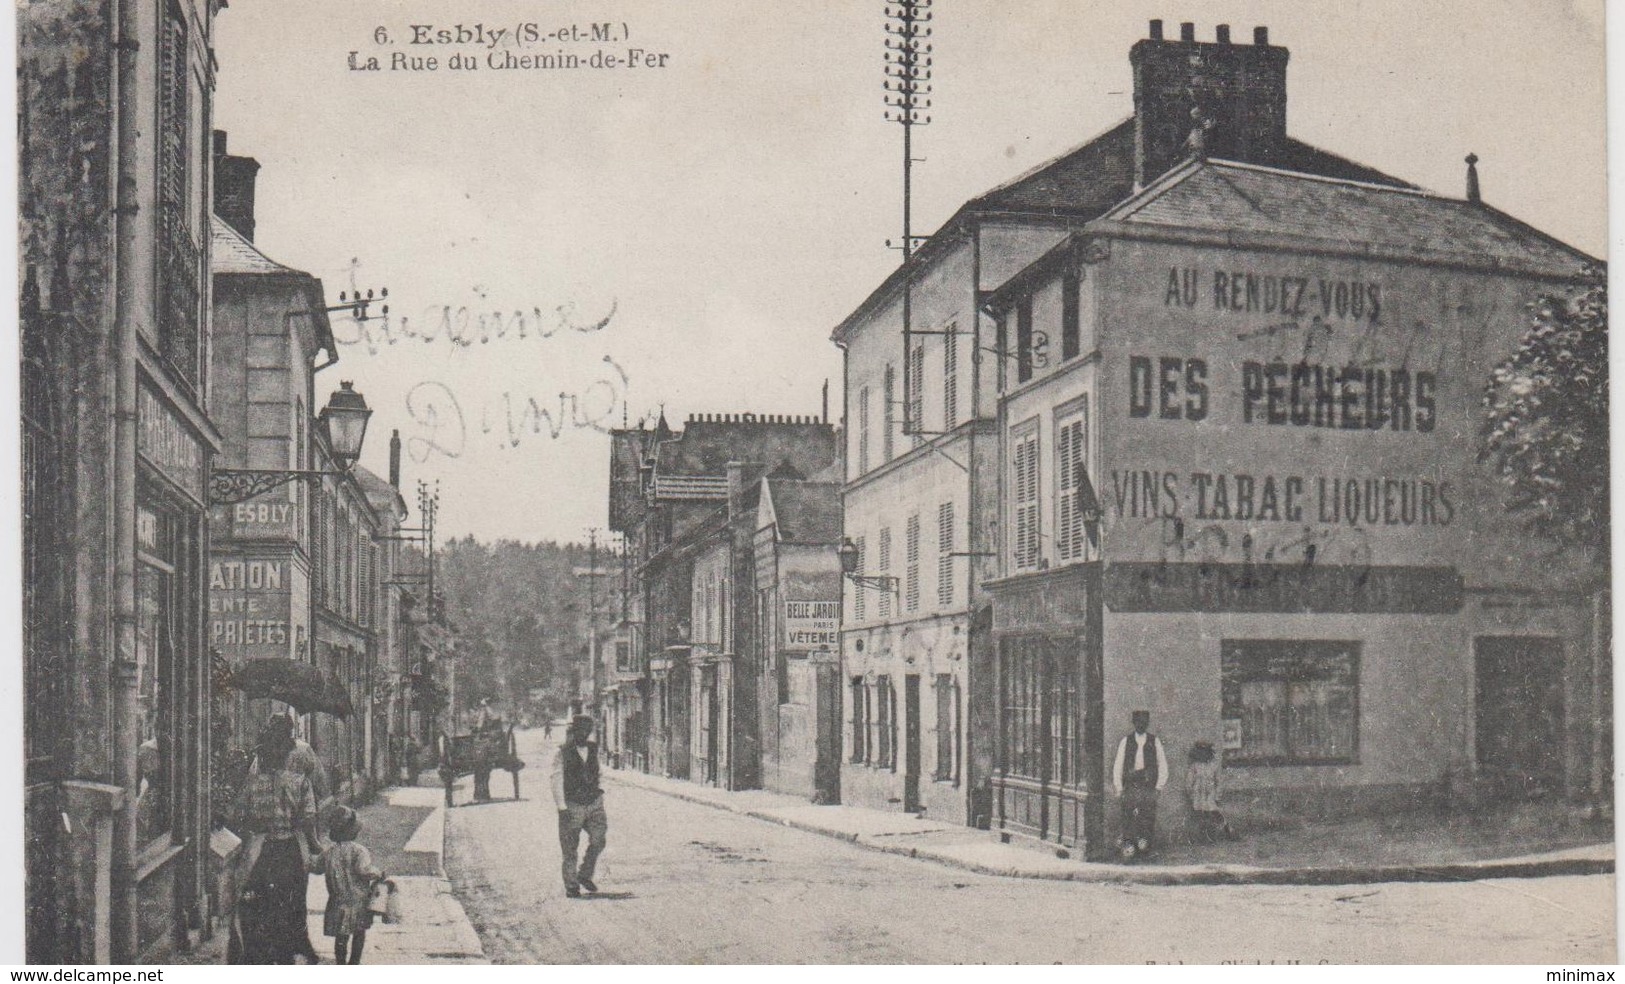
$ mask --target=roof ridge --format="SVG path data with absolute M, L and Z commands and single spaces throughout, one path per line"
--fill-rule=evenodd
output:
M 1200 162 L 1205 165 L 1266 173 L 1330 184 L 1343 185 L 1390 193 L 1405 194 L 1459 204 L 1469 204 L 1466 200 L 1415 186 L 1407 187 L 1353 179 L 1335 177 L 1247 162 L 1216 158 L 1210 158 Z

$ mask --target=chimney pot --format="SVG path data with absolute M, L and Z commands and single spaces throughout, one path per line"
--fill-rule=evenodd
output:
M 1181 41 L 1190 42 L 1195 41 L 1195 26 L 1193 22 L 1182 22 L 1180 26 L 1181 37 Z
M 1466 195 L 1468 202 L 1481 202 L 1481 194 L 1478 171 L 1476 166 L 1479 159 L 1475 153 L 1469 153 L 1464 160 L 1468 166 L 1466 182 Z
M 213 156 L 220 157 L 227 154 L 227 131 L 221 130 L 212 130 L 213 152 Z
M 1268 30 L 1267 26 L 1257 26 L 1254 30 L 1254 44 L 1261 46 L 1268 46 L 1269 42 Z
M 390 485 L 398 490 L 400 486 L 401 454 L 402 445 L 399 430 L 394 429 L 392 435 L 389 446 L 389 477 Z
M 1231 44 L 1230 29 L 1229 25 L 1222 24 L 1216 26 L 1216 39 L 1218 44 Z
M 1163 40 L 1163 21 L 1160 19 L 1151 19 L 1149 25 L 1149 35 L 1152 40 Z

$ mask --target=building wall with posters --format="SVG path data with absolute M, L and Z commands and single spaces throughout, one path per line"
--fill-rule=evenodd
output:
M 315 391 L 313 368 L 335 351 L 321 280 L 271 260 L 253 244 L 253 188 L 258 165 L 252 158 L 229 155 L 226 134 L 214 133 L 217 204 L 235 203 L 229 219 L 216 214 L 212 221 L 214 298 L 211 372 L 214 383 L 210 410 L 225 439 L 217 467 L 273 471 L 312 469 Z M 209 646 L 233 667 L 258 658 L 309 660 L 313 641 L 311 484 L 295 480 L 241 502 L 211 506 Z M 234 695 L 232 742 L 239 749 L 251 748 L 274 703 Z
M 26 954 L 30 961 L 68 964 L 151 961 L 192 944 L 207 930 L 208 728 L 205 592 L 207 468 L 220 439 L 206 415 L 210 173 L 206 147 L 212 109 L 214 0 L 181 0 L 169 4 L 33 3 L 18 6 L 19 256 L 23 369 L 23 604 Z
M 1002 718 L 1000 823 L 1012 830 L 1077 845 L 1089 827 L 1084 802 L 1103 793 L 1115 744 L 1134 709 L 1148 709 L 1177 776 L 1196 740 L 1221 748 L 1231 810 L 1335 812 L 1416 805 L 1471 780 L 1498 793 L 1583 794 L 1593 781 L 1593 721 L 1605 721 L 1581 577 L 1522 532 L 1476 453 L 1482 392 L 1492 366 L 1515 349 L 1536 295 L 1570 288 L 1587 258 L 1479 202 L 1222 161 L 1189 161 L 1106 215 L 988 299 L 995 316 L 1079 338 L 1074 357 L 1007 388 L 1001 400 L 1003 578 L 993 584 Z M 1082 473 L 1102 509 L 1097 543 L 1090 538 Z M 1166 826 L 1184 822 L 1183 797 L 1164 793 Z M 1109 838 L 1116 820 L 1108 809 L 1093 819 Z
M 842 579 L 838 552 L 840 537 L 840 484 L 768 478 L 764 480 L 754 523 L 754 589 L 761 676 L 757 689 L 761 727 L 763 788 L 806 797 L 817 803 L 837 803 L 841 801 L 842 694 L 839 660 L 839 634 Z

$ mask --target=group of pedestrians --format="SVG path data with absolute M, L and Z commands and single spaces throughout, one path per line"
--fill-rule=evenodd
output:
M 1122 836 L 1118 847 L 1125 861 L 1145 857 L 1156 848 L 1155 828 L 1159 794 L 1168 781 L 1170 771 L 1161 740 L 1149 731 L 1150 712 L 1136 709 L 1131 715 L 1132 730 L 1119 741 L 1113 761 L 1112 784 L 1120 804 Z M 1186 793 L 1196 821 L 1197 836 L 1207 842 L 1235 836 L 1221 813 L 1222 773 L 1212 743 L 1199 740 L 1193 744 L 1186 772 Z
M 326 779 L 319 760 L 309 745 L 295 738 L 290 718 L 277 714 L 261 730 L 250 769 L 233 809 L 236 828 L 245 835 L 237 863 L 237 895 L 233 906 L 226 962 L 236 964 L 316 964 L 318 960 L 306 923 L 308 875 L 323 872 L 329 894 L 323 922 L 325 935 L 333 938 L 336 963 L 359 964 L 373 916 L 374 892 L 387 878 L 372 863 L 369 851 L 357 841 L 362 826 L 355 810 L 340 806 L 331 811 L 327 828 L 330 844 L 322 841 L 319 804 L 326 799 Z

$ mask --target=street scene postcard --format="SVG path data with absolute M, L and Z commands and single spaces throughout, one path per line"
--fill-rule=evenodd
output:
M 16 704 L 23 909 L 3 931 L 30 964 L 1527 964 L 1552 981 L 1600 981 L 1616 955 L 1604 0 L 829 0 L 14 0 L 18 179 L 19 551 Z

